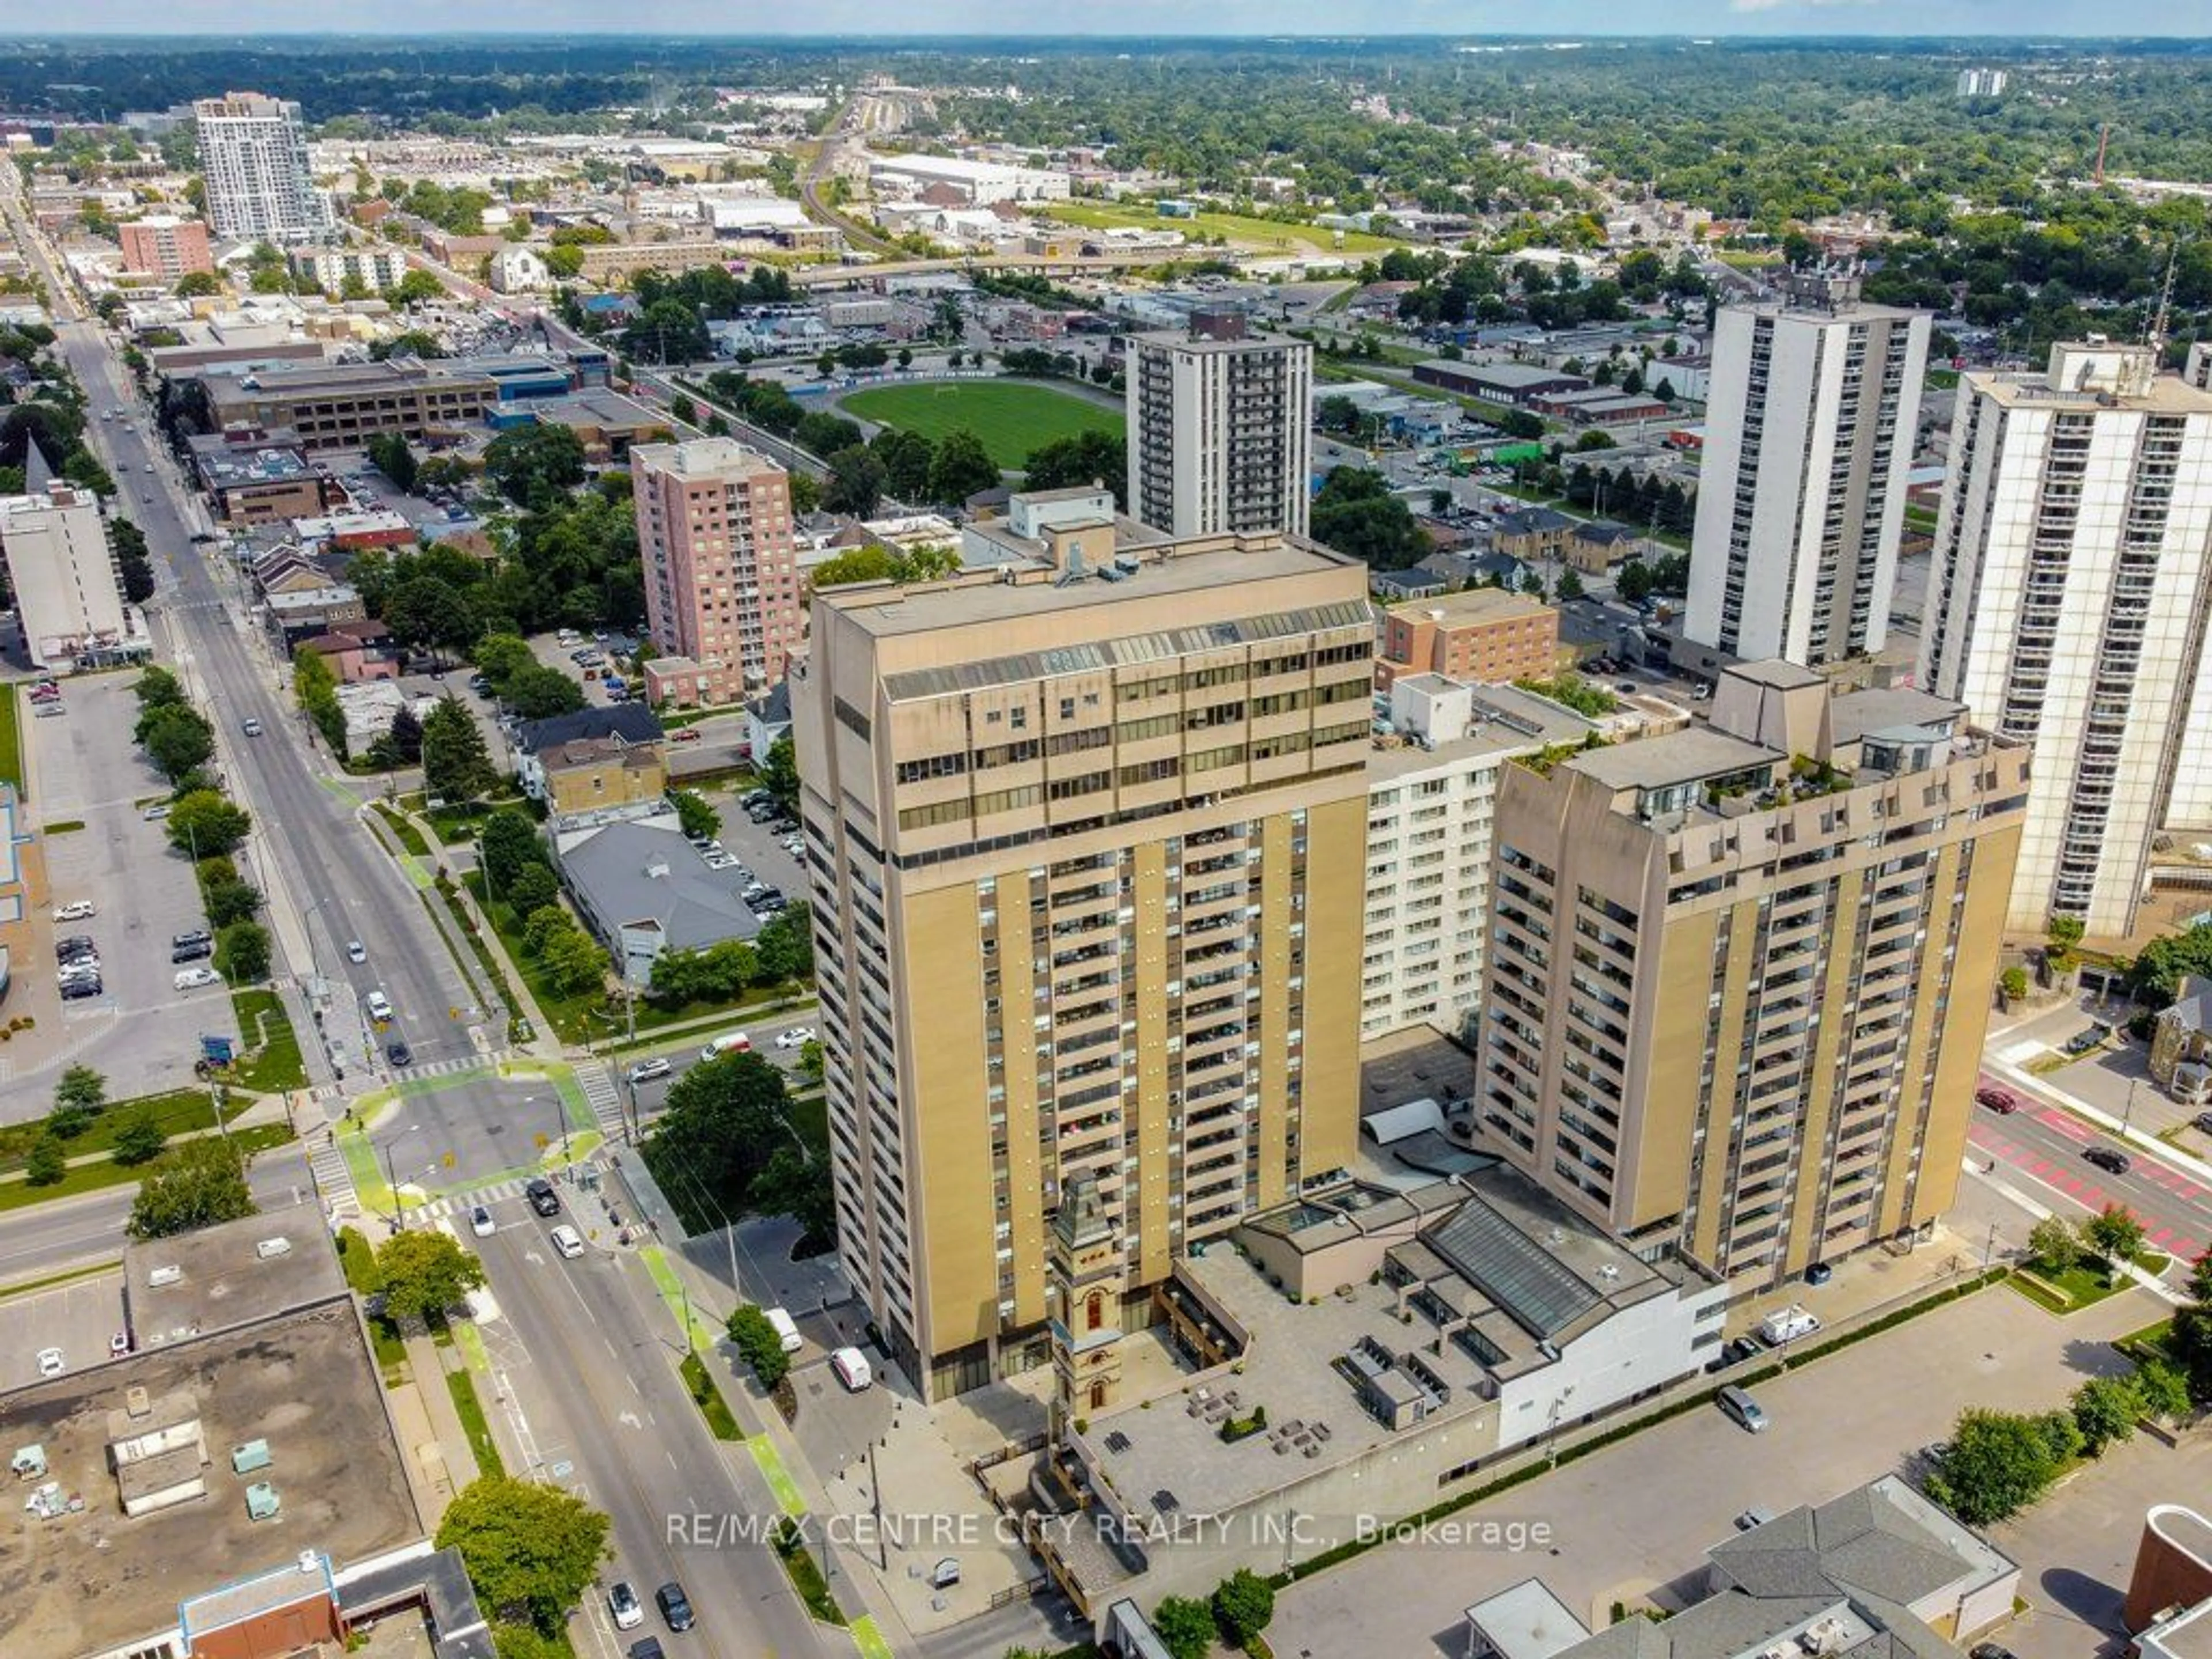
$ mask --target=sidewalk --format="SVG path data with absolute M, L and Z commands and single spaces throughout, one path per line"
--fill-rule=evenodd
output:
M 451 1354 L 453 1370 L 463 1367 L 459 1346 L 442 1350 L 425 1331 L 404 1336 L 410 1382 L 389 1392 L 394 1424 L 407 1452 L 410 1479 L 414 1481 L 426 1528 L 434 1532 L 452 1497 L 477 1477 L 479 1468 L 445 1378 L 447 1354 Z

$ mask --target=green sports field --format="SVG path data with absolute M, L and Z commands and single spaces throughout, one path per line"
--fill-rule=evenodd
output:
M 994 461 L 1003 469 L 1020 468 L 1031 451 L 1048 442 L 1091 429 L 1121 432 L 1123 417 L 1109 407 L 1041 385 L 1017 380 L 981 380 L 870 387 L 850 393 L 839 400 L 844 410 L 863 419 L 892 426 L 935 440 L 963 427 L 973 431 Z

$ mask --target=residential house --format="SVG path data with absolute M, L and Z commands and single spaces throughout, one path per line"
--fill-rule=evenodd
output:
M 2175 1001 L 2154 1017 L 2148 1061 L 2152 1078 L 2176 1098 L 2195 1106 L 2212 1097 L 2212 979 L 2190 975 L 2185 977 Z
M 1564 546 L 1565 561 L 1572 569 L 1585 574 L 1602 576 L 1609 574 L 1615 565 L 1638 556 L 1642 539 L 1639 532 L 1626 526 L 1602 520 L 1576 523 Z
M 649 708 L 635 702 L 601 708 L 596 707 L 518 725 L 511 740 L 519 784 L 525 793 L 562 811 L 584 809 L 563 805 L 550 787 L 550 770 L 572 774 L 566 788 L 570 799 L 580 799 L 606 791 L 604 781 L 595 792 L 590 781 L 594 769 L 610 764 L 607 752 L 570 749 L 578 743 L 611 743 L 622 749 L 651 749 L 658 763 L 665 730 Z
M 1562 556 L 1576 527 L 1576 521 L 1550 508 L 1530 506 L 1502 514 L 1496 522 L 1492 537 L 1492 548 L 1525 563 L 1556 559 Z
M 404 653 L 390 643 L 390 630 L 384 623 L 372 619 L 339 623 L 326 631 L 299 641 L 294 650 L 312 652 L 323 658 L 336 679 L 343 684 L 397 679 L 404 671 Z

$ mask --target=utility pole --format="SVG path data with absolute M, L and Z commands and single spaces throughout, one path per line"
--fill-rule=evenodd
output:
M 382 1148 L 387 1176 L 387 1182 L 393 1196 L 394 1212 L 392 1218 L 392 1226 L 395 1232 L 404 1230 L 404 1194 L 397 1181 L 393 1165 L 392 1143 L 388 1140 Z

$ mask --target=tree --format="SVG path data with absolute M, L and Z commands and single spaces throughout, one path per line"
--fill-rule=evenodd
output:
M 1044 444 L 1029 453 L 1025 460 L 1024 489 L 1030 490 L 1054 489 L 1102 483 L 1112 490 L 1117 507 L 1126 507 L 1127 467 L 1126 442 L 1123 434 L 1092 428 Z
M 537 660 L 526 639 L 510 633 L 488 633 L 478 639 L 471 649 L 471 659 L 496 691 L 501 691 L 513 677 L 526 669 L 537 665 Z
M 581 710 L 587 703 L 580 684 L 574 679 L 550 665 L 533 663 L 509 677 L 501 694 L 519 717 L 526 720 L 544 719 Z
M 106 1079 L 101 1073 L 88 1066 L 78 1063 L 66 1068 L 56 1086 L 53 1113 L 57 1118 L 65 1112 L 81 1118 L 86 1127 L 104 1109 L 107 1101 Z M 82 1130 L 64 1132 L 65 1139 Z
M 2108 1204 L 2100 1214 L 2086 1221 L 2082 1231 L 2090 1248 L 2107 1263 L 2107 1282 L 2117 1280 L 2122 1268 L 2131 1264 L 2147 1234 L 2141 1222 L 2122 1206 Z
M 798 811 L 799 784 L 793 739 L 787 732 L 772 744 L 767 755 L 758 762 L 758 775 L 761 787 L 768 790 L 777 805 L 786 813 L 795 817 Z
M 736 1051 L 693 1066 L 669 1090 L 665 1109 L 646 1139 L 644 1155 L 673 1201 L 682 1206 L 697 1194 L 708 1197 L 726 1212 L 734 1213 L 748 1206 L 750 1187 L 776 1146 L 787 1143 L 787 1095 L 783 1074 L 761 1054 Z
M 811 1158 L 797 1146 L 785 1145 L 775 1149 L 753 1182 L 748 1197 L 753 1207 L 763 1213 L 786 1215 L 799 1224 L 804 1239 L 817 1242 L 823 1249 L 834 1246 L 836 1227 L 834 1190 L 828 1159 Z
M 2155 1359 L 2141 1364 L 2134 1378 L 2143 1416 L 2160 1420 L 2177 1419 L 2187 1414 L 2191 1407 L 2187 1378 L 2173 1366 Z
M 583 482 L 586 461 L 580 440 L 572 428 L 559 424 L 532 425 L 500 434 L 486 447 L 483 458 L 485 475 L 511 500 L 520 505 L 533 505 L 545 496 L 563 492 Z
M 970 496 L 998 486 L 1001 473 L 975 433 L 961 427 L 945 434 L 936 445 L 929 477 L 929 497 L 938 503 L 957 506 Z
M 517 915 L 527 915 L 543 908 L 555 904 L 558 896 L 558 881 L 550 867 L 541 861 L 523 865 L 510 884 L 501 893 Z
M 256 921 L 246 920 L 234 921 L 217 933 L 212 962 L 216 969 L 233 986 L 264 981 L 269 975 L 271 958 L 270 936 L 267 929 Z
M 410 269 L 398 282 L 386 290 L 383 297 L 394 307 L 406 308 L 416 304 L 437 301 L 444 296 L 446 289 L 436 276 L 423 269 Z
M 213 731 L 208 720 L 187 704 L 177 703 L 149 707 L 141 714 L 136 727 L 137 740 L 156 768 L 173 783 L 203 765 L 214 753 Z
M 896 353 L 895 360 L 897 367 L 903 370 L 910 368 L 914 361 L 914 353 L 909 348 L 901 347 Z
M 228 854 L 244 841 L 251 830 L 251 815 L 210 787 L 190 790 L 173 805 L 167 823 L 167 838 L 172 847 L 188 853 L 197 859 Z
M 403 702 L 394 714 L 386 736 L 394 763 L 404 767 L 419 763 L 422 744 L 422 724 L 411 704 Z
M 496 787 L 498 781 L 481 730 L 472 714 L 459 701 L 450 696 L 441 699 L 422 726 L 422 761 L 426 789 L 432 799 L 457 805 L 477 799 Z
M 143 1181 L 125 1229 L 130 1237 L 143 1243 L 255 1214 L 258 1209 L 246 1180 L 244 1154 L 227 1138 L 216 1137 L 186 1140 L 162 1156 Z
M 386 1315 L 398 1319 L 428 1319 L 461 1304 L 470 1291 L 483 1287 L 486 1275 L 481 1261 L 446 1233 L 428 1228 L 402 1231 L 389 1238 L 374 1254 Z
M 142 529 L 127 519 L 118 516 L 110 520 L 110 538 L 126 603 L 142 604 L 155 592 L 155 583 L 146 539 Z
M 532 1626 L 543 1633 L 556 1631 L 592 1581 L 608 1554 L 608 1518 L 556 1486 L 502 1475 L 480 1478 L 462 1490 L 447 1508 L 434 1538 L 438 1547 L 457 1549 L 479 1598 L 495 1617 Z
M 113 1139 L 112 1157 L 117 1165 L 133 1167 L 149 1163 L 162 1153 L 167 1143 L 166 1133 L 150 1109 L 138 1108 L 117 1125 Z
M 1212 1614 L 1224 1638 L 1239 1648 L 1249 1648 L 1271 1623 L 1274 1609 L 1274 1592 L 1268 1582 L 1248 1569 L 1239 1569 L 1216 1588 L 1212 1598 Z
M 2212 1250 L 2209 1250 L 2194 1262 L 2185 1290 L 2191 1300 L 2176 1309 L 2166 1346 L 2183 1372 L 2191 1398 L 2201 1406 L 2212 1406 Z
M 566 911 L 556 903 L 549 903 L 528 913 L 523 919 L 523 941 L 526 952 L 532 957 L 542 957 L 556 939 L 572 930 L 574 925 Z
M 2142 1401 L 2134 1377 L 2093 1377 L 2075 1390 L 2069 1403 L 2075 1425 L 2081 1436 L 2087 1455 L 2098 1457 L 2107 1445 L 2133 1437 L 2136 1422 L 2142 1411 Z
M 260 908 L 264 897 L 258 889 L 246 882 L 234 877 L 204 883 L 202 890 L 203 902 L 210 925 L 219 931 L 251 918 Z
M 401 492 L 412 493 L 419 479 L 419 465 L 404 435 L 393 431 L 372 436 L 366 446 L 368 459 Z
M 1960 1415 L 1951 1443 L 1940 1455 L 1927 1484 L 1929 1494 L 1969 1525 L 1984 1526 L 2005 1518 L 2039 1498 L 2056 1477 L 2062 1459 L 2053 1452 L 2059 1440 L 2045 1419 L 1972 1407 Z M 2067 1419 L 2068 1436 L 2078 1443 L 2078 1434 Z
M 181 684 L 172 672 L 158 665 L 149 665 L 142 673 L 132 687 L 142 710 L 160 705 L 183 703 L 185 700 Z
M 1578 573 L 1570 567 L 1561 572 L 1557 588 L 1557 598 L 1563 602 L 1582 599 L 1585 594 L 1586 590 Z
M 591 935 L 573 925 L 548 941 L 540 956 L 548 977 L 556 992 L 574 996 L 603 986 L 609 969 L 609 956 Z
M 789 1372 L 789 1357 L 783 1346 L 781 1338 L 758 1306 L 746 1303 L 732 1311 L 725 1327 L 741 1358 L 746 1363 L 764 1390 L 773 1391 Z
M 1368 469 L 1340 465 L 1330 473 L 1315 498 L 1310 514 L 1311 532 L 1316 540 L 1378 569 L 1403 568 L 1414 563 L 1429 550 L 1429 543 L 1416 525 L 1405 501 L 1394 494 L 1382 473 Z
M 483 822 L 477 836 L 477 856 L 495 896 L 504 896 L 511 891 L 520 871 L 528 865 L 545 865 L 548 857 L 535 823 L 527 812 L 517 808 L 502 806 L 491 812 Z
M 215 295 L 221 293 L 222 285 L 219 278 L 210 271 L 191 271 L 184 274 L 174 285 L 173 292 L 176 298 L 187 299 Z
M 917 501 L 926 499 L 935 447 L 927 436 L 894 427 L 886 427 L 880 429 L 868 445 L 869 452 L 884 465 L 886 489 L 901 499 Z
M 2052 1214 L 2037 1222 L 2029 1232 L 2027 1243 L 2033 1263 L 2047 1274 L 2055 1276 L 2063 1274 L 2080 1258 L 2080 1236 L 2065 1219 Z
M 1160 1601 L 1150 1622 L 1173 1659 L 1205 1659 L 1212 1646 L 1216 1627 L 1213 1613 L 1206 1603 L 1194 1598 L 1170 1595 Z
M 711 839 L 719 833 L 721 822 L 720 814 L 694 790 L 675 789 L 669 792 L 669 798 L 676 808 L 682 832 L 686 837 Z
M 623 353 L 633 361 L 659 364 L 679 364 L 708 360 L 714 355 L 711 334 L 697 309 L 685 301 L 672 297 L 653 301 L 623 330 L 620 337 Z
M 64 1179 L 67 1170 L 67 1156 L 63 1140 L 49 1129 L 34 1141 L 26 1159 L 24 1179 L 27 1185 L 37 1187 L 57 1184 Z
M 804 980 L 812 972 L 811 923 L 808 911 L 803 907 L 782 910 L 764 925 L 753 942 L 760 982 L 769 984 Z
M 884 466 L 866 447 L 856 444 L 830 456 L 820 495 L 821 507 L 826 511 L 864 519 L 873 514 L 882 498 L 885 482 Z

